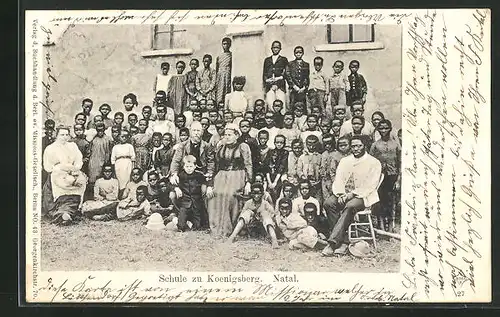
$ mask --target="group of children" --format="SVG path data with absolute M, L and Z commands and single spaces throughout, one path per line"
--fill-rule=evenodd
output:
M 97 113 L 93 111 L 94 102 L 87 98 L 82 101 L 82 111 L 74 116 L 72 141 L 76 143 L 83 156 L 83 171 L 88 177 L 87 189 L 81 205 L 81 214 L 95 220 L 124 220 L 137 219 L 155 213 L 160 213 L 173 230 L 207 229 L 208 220 L 202 211 L 206 202 L 206 177 L 197 169 L 195 156 L 184 155 L 182 176 L 174 187 L 169 180 L 172 161 L 179 144 L 190 139 L 190 127 L 198 121 L 202 129 L 202 140 L 209 145 L 209 152 L 225 141 L 224 130 L 227 125 L 237 125 L 239 129 L 238 143 L 247 143 L 250 149 L 254 176 L 249 196 L 241 195 L 246 201 L 230 239 L 233 242 L 242 231 L 252 232 L 252 224 L 256 223 L 270 236 L 273 246 L 277 246 L 277 239 L 280 235 L 289 240 L 289 248 L 312 248 L 324 246 L 331 226 L 322 207 L 323 202 L 332 195 L 332 186 L 339 161 L 350 154 L 350 137 L 360 136 L 369 153 L 380 161 L 386 180 L 379 190 L 380 201 L 374 208 L 380 228 L 389 230 L 397 208 L 396 196 L 400 186 L 401 130 L 394 135 L 391 122 L 379 111 L 375 111 L 367 121 L 364 111 L 367 87 L 364 77 L 358 73 L 359 61 L 350 61 L 350 76 L 343 76 L 343 62 L 337 60 L 333 66 L 333 76 L 329 77 L 322 73 L 323 59 L 319 57 L 314 58 L 314 71 L 307 74 L 308 80 L 295 81 L 293 67 L 286 69 L 285 76 L 292 90 L 289 103 L 277 98 L 270 105 L 263 99 L 257 99 L 252 106 L 244 91 L 245 77 L 234 77 L 230 87 L 230 39 L 223 39 L 224 54 L 217 58 L 217 71 L 210 68 L 212 57 L 206 54 L 203 59 L 204 71 L 198 72 L 198 61 L 194 58 L 190 63 L 191 70 L 184 75 L 185 63 L 179 60 L 176 65 L 177 76 L 169 76 L 169 63 L 162 63 L 162 73 L 155 81 L 155 97 L 153 103 L 138 110 L 137 96 L 131 92 L 123 97 L 123 108 L 113 113 L 110 104 L 102 104 Z M 50 119 L 45 121 L 45 134 L 42 144 L 44 150 L 54 139 L 55 122 Z M 297 47 L 294 51 L 295 58 L 302 63 L 303 47 Z

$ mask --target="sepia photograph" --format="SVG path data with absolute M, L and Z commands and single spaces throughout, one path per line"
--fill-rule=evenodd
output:
M 195 25 L 173 24 L 111 25 L 67 24 L 54 27 L 43 47 L 45 75 L 43 111 L 41 229 L 41 268 L 50 271 L 236 271 L 396 273 L 400 271 L 401 243 L 402 31 L 401 25 L 349 24 L 302 25 Z

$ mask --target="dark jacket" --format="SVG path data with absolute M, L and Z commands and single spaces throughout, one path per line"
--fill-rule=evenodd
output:
M 204 174 L 214 170 L 214 157 L 215 153 L 212 146 L 208 143 L 202 140 L 200 143 L 200 165 L 196 168 Z M 178 174 L 180 169 L 182 165 L 182 159 L 187 155 L 192 154 L 191 147 L 191 140 L 187 140 L 180 143 L 178 147 L 175 151 L 172 161 L 170 169 L 170 173 Z
M 285 78 L 286 80 L 285 74 L 285 70 L 288 63 L 287 58 L 282 56 L 278 56 L 276 63 L 273 63 L 271 56 L 265 58 L 263 66 L 263 86 L 266 93 L 270 90 L 273 84 L 266 82 L 266 79 L 272 78 L 273 76 L 278 77 L 282 76 L 284 80 L 280 80 L 275 83 L 281 91 L 286 91 Z
M 300 88 L 305 87 L 306 91 L 308 89 L 309 83 L 310 68 L 308 63 L 302 60 L 301 64 L 296 60 L 292 60 L 294 61 L 289 62 L 286 70 L 286 78 L 291 90 L 295 84 Z
M 182 193 L 182 197 L 178 198 L 176 202 L 178 208 L 200 208 L 204 203 L 202 195 L 202 185 L 206 184 L 206 179 L 204 175 L 199 171 L 195 171 L 191 174 L 187 174 L 184 170 L 178 173 L 179 178 L 179 182 L 178 186 Z

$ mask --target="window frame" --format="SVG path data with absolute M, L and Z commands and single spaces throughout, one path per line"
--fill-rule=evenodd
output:
M 332 24 L 327 24 L 327 43 L 330 44 L 336 44 L 367 43 L 374 43 L 375 41 L 375 24 L 371 24 L 371 40 L 365 41 L 353 41 L 353 36 L 354 24 L 348 24 L 349 30 L 349 40 L 347 41 L 343 41 L 333 42 L 332 39 Z

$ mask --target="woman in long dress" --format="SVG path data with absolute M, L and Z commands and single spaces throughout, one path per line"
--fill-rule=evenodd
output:
M 216 62 L 216 99 L 217 103 L 225 101 L 225 95 L 231 92 L 231 79 L 232 57 L 232 52 L 230 52 L 231 43 L 231 39 L 226 37 L 222 40 L 222 44 L 223 52 L 217 57 Z
M 135 151 L 133 146 L 127 142 L 129 138 L 129 132 L 125 130 L 121 130 L 119 138 L 120 142 L 121 143 L 114 146 L 112 150 L 111 158 L 111 162 L 114 166 L 116 177 L 118 181 L 119 185 L 119 190 L 121 194 L 126 187 L 130 179 L 131 171 L 134 166 L 136 158 L 135 157 Z
M 212 233 L 216 235 L 225 236 L 229 235 L 233 231 L 233 226 L 237 223 L 239 214 L 244 202 L 239 199 L 236 194 L 243 189 L 247 195 L 250 191 L 250 184 L 253 179 L 251 153 L 248 144 L 236 142 L 240 133 L 238 127 L 234 124 L 228 124 L 225 129 L 224 141 L 220 143 L 217 147 L 215 155 L 216 171 L 213 181 L 213 188 L 207 188 L 209 222 Z
M 77 214 L 86 188 L 87 178 L 81 170 L 83 163 L 83 157 L 77 146 L 74 142 L 67 142 L 70 138 L 70 129 L 67 127 L 58 127 L 55 142 L 47 146 L 43 154 L 43 165 L 44 169 L 49 175 L 43 190 L 43 199 L 44 197 L 42 212 L 50 218 L 52 222 L 62 224 L 68 224 L 72 222 Z

